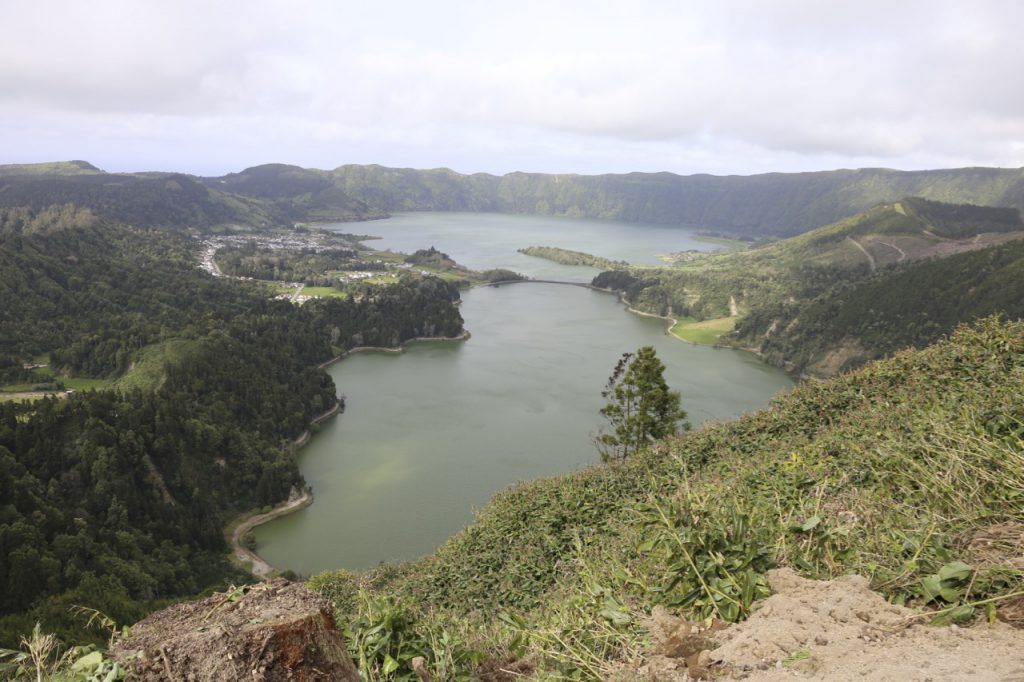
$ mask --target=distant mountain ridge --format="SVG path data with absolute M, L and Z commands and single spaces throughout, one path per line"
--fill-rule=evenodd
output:
M 340 208 L 352 210 L 358 201 L 377 211 L 462 211 L 567 216 L 680 225 L 739 236 L 791 236 L 847 217 L 881 203 L 912 196 L 946 202 L 1024 208 L 1024 169 L 972 168 L 907 172 L 882 169 L 839 170 L 804 173 L 775 173 L 747 176 L 677 175 L 670 173 L 635 173 L 611 175 L 551 175 L 518 172 L 500 176 L 481 174 L 463 175 L 447 169 L 421 170 L 349 165 L 326 171 L 276 164 L 256 167 L 218 178 L 202 178 L 205 185 L 248 196 L 291 200 L 298 206 L 306 207 L 312 216 Z
M 274 203 L 210 190 L 190 176 L 171 173 L 119 174 L 88 170 L 92 167 L 85 162 L 71 162 L 67 164 L 39 164 L 32 167 L 0 167 L 0 209 L 14 208 L 41 211 L 51 206 L 68 204 L 87 209 L 107 219 L 139 227 L 207 230 L 219 225 L 236 224 L 263 229 L 289 220 Z
M 103 173 L 103 171 L 90 163 L 81 159 L 61 162 L 50 162 L 26 164 L 8 164 L 0 165 L 0 176 L 5 175 L 69 175 Z
M 369 165 L 345 165 L 328 171 L 281 164 L 266 164 L 218 177 L 199 177 L 176 173 L 106 173 L 85 161 L 0 166 L 0 208 L 24 207 L 39 210 L 53 204 L 74 203 L 109 218 L 137 225 L 207 230 L 233 224 L 256 228 L 291 225 L 298 222 L 371 220 L 401 211 L 489 212 L 578 217 L 684 226 L 713 233 L 752 238 L 791 236 L 847 218 L 877 205 L 912 196 L 938 201 L 1024 209 L 1024 169 L 974 168 L 920 171 L 899 171 L 883 169 L 838 170 L 802 173 L 772 173 L 748 176 L 676 175 L 668 172 L 595 175 L 512 173 L 500 176 L 481 173 L 466 175 L 447 169 L 420 170 Z

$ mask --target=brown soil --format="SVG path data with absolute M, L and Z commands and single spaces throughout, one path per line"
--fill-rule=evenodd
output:
M 278 580 L 231 593 L 218 594 L 199 601 L 180 603 L 153 614 L 134 626 L 129 637 L 117 643 L 110 654 L 130 670 L 129 679 L 146 681 L 167 680 L 194 681 L 249 680 L 262 682 L 332 680 L 359 682 L 359 677 L 346 650 L 342 636 L 335 625 L 328 602 L 300 584 Z
M 969 680 L 1000 682 L 1024 682 L 1024 632 L 1001 623 L 968 627 L 924 625 L 912 610 L 888 603 L 882 596 L 870 590 L 866 579 L 851 575 L 830 581 L 805 580 L 786 568 L 768 573 L 773 593 L 746 622 L 716 632 L 700 632 L 691 624 L 662 615 L 656 628 L 649 625 L 655 645 L 641 674 L 649 680 L 724 679 L 745 679 L 754 682 L 775 682 L 787 680 L 872 681 L 911 682 Z M 666 644 L 665 632 L 675 632 L 678 657 Z M 693 649 L 707 647 L 695 655 Z
M 971 238 L 959 240 L 945 239 L 916 253 L 910 254 L 910 258 L 915 259 L 934 257 L 944 257 L 960 253 L 984 248 L 1024 238 L 1024 232 L 1011 232 L 1009 233 L 984 233 Z

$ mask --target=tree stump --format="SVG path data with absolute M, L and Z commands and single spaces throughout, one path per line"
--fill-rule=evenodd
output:
M 129 670 L 132 680 L 196 682 L 231 680 L 251 680 L 255 682 L 334 680 L 359 682 L 360 678 L 347 652 L 343 638 L 337 628 L 328 602 L 304 586 L 280 579 L 195 601 L 177 604 L 152 614 L 131 628 L 130 635 L 116 644 L 110 654 Z

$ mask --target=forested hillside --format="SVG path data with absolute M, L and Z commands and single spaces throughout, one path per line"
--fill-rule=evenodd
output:
M 224 559 L 223 525 L 233 513 L 283 500 L 302 481 L 287 444 L 337 401 L 333 381 L 317 365 L 356 345 L 393 346 L 416 336 L 455 336 L 462 331 L 455 286 L 434 278 L 406 278 L 387 288 L 368 287 L 360 298 L 312 301 L 301 307 L 269 299 L 264 287 L 214 278 L 200 271 L 186 241 L 181 236 L 111 224 L 87 211 L 66 207 L 36 213 L 24 210 L 0 212 L 0 282 L 4 303 L 0 319 L 0 343 L 7 382 L 22 380 L 23 364 L 46 357 L 55 376 L 102 377 L 113 381 L 113 390 L 81 392 L 29 402 L 0 401 L 0 644 L 11 645 L 37 621 L 62 634 L 78 633 L 85 623 L 68 612 L 73 603 L 101 609 L 122 623 L 136 619 L 159 600 L 193 594 L 234 574 Z
M 922 347 L 937 340 L 962 322 L 993 314 L 1001 314 L 1010 319 L 1024 319 L 1024 239 L 1003 245 L 926 261 L 904 268 L 893 267 L 879 272 L 854 285 L 840 282 L 809 301 L 768 305 L 754 310 L 737 325 L 736 336 L 740 343 L 756 346 L 769 362 L 795 371 L 828 374 L 862 364 L 906 347 Z
M 303 216 L 291 215 L 289 205 L 237 196 L 206 187 L 188 175 L 167 173 L 111 174 L 66 164 L 39 164 L 31 167 L 15 166 L 0 167 L 0 208 L 26 208 L 39 211 L 54 205 L 72 204 L 89 209 L 104 218 L 138 227 L 154 227 L 203 231 L 230 225 L 261 227 L 287 225 Z
M 1024 227 L 1017 209 L 982 207 L 906 198 L 894 203 L 880 205 L 851 218 L 791 238 L 745 251 L 700 257 L 669 268 L 631 268 L 604 272 L 593 280 L 593 285 L 618 291 L 637 308 L 656 314 L 705 321 L 735 317 L 736 330 L 719 341 L 760 350 L 767 360 L 792 372 L 827 376 L 907 346 L 923 347 L 960 324 L 998 312 L 1014 319 L 1024 316 L 1024 277 L 1020 276 L 1024 251 Z

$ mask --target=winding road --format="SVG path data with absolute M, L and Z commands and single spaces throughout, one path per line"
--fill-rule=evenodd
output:
M 848 235 L 846 238 L 856 246 L 867 258 L 869 262 L 869 267 L 872 272 L 876 270 L 876 263 L 874 258 L 870 252 L 862 245 L 857 241 Z
M 895 250 L 899 253 L 899 257 L 897 263 L 905 261 L 907 257 L 907 253 L 903 249 L 896 245 L 885 241 L 878 240 L 877 243 L 879 243 L 889 247 Z

